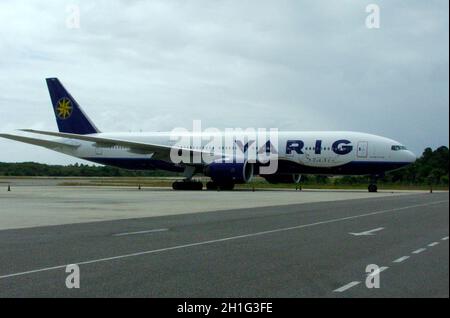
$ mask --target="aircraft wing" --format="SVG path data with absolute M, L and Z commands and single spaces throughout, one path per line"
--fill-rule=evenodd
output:
M 99 145 L 108 147 L 117 145 L 123 147 L 130 148 L 130 152 L 134 153 L 147 154 L 154 154 L 152 158 L 162 158 L 166 159 L 170 158 L 170 153 L 172 149 L 181 149 L 185 150 L 190 151 L 191 154 L 206 155 L 211 155 L 210 152 L 204 152 L 196 150 L 188 149 L 184 149 L 179 147 L 154 144 L 132 141 L 120 139 L 116 139 L 101 137 L 90 135 L 83 135 L 68 133 L 54 132 L 37 130 L 27 129 L 22 129 L 22 131 L 32 133 L 45 135 L 65 138 L 79 140 L 94 142 Z M 213 155 L 218 159 L 222 158 L 222 154 L 219 155 L 215 154 Z
M 79 147 L 79 145 L 70 143 L 61 142 L 46 140 L 28 137 L 16 135 L 9 134 L 5 134 L 1 133 L 0 136 L 1 137 L 26 143 L 44 147 L 51 149 L 53 149 L 63 147 L 71 147 L 75 148 Z

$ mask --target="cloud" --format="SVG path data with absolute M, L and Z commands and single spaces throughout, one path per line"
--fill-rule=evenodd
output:
M 170 130 L 175 127 L 191 127 L 193 119 L 201 119 L 205 127 L 277 127 L 284 130 L 352 130 L 373 133 L 399 140 L 419 153 L 427 146 L 448 145 L 449 86 L 448 37 L 448 1 L 373 1 L 381 7 L 381 29 L 370 30 L 365 27 L 366 2 L 354 0 L 338 1 L 188 1 L 21 1 L 3 0 L 0 4 L 0 131 L 37 126 L 43 129 L 56 129 L 44 77 L 58 76 L 102 131 L 155 131 Z M 53 163 L 69 163 L 77 160 L 50 151 L 0 139 L 0 161 L 36 160 Z M 69 4 L 79 4 L 81 29 L 70 29 L 65 26 Z

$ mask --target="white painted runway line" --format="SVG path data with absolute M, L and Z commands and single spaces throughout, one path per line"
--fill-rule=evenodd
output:
M 151 233 L 164 232 L 169 230 L 167 229 L 163 228 L 165 229 L 156 229 L 140 231 L 132 232 L 128 232 L 115 234 L 112 236 L 126 236 L 131 235 L 146 234 Z
M 374 229 L 362 232 L 356 233 L 352 232 L 348 233 L 355 236 L 369 236 L 374 235 L 375 232 L 378 232 L 384 230 L 384 227 L 379 227 Z
M 426 248 L 422 248 L 418 249 L 412 252 L 414 254 L 418 254 L 423 252 L 426 251 Z
M 353 281 L 333 291 L 334 292 L 343 292 L 361 283 L 358 281 Z M 390 267 L 385 266 L 383 267 L 379 267 L 379 269 L 367 274 L 368 277 L 372 277 L 378 275 L 382 272 L 388 269 Z M 411 257 L 409 256 L 403 256 L 399 258 L 394 260 L 393 263 L 401 263 L 405 261 Z M 425 249 L 427 248 L 421 248 L 412 252 L 412 254 L 419 254 L 427 250 Z M 431 247 L 435 246 L 439 244 L 439 242 L 433 242 L 427 245 Z M 448 240 L 448 237 L 445 237 L 440 240 Z M 371 231 L 366 231 L 369 232 Z
M 410 258 L 410 256 L 404 256 L 402 257 L 401 257 L 393 261 L 393 263 L 400 263 Z
M 395 212 L 419 207 L 423 207 L 443 203 L 448 203 L 448 200 L 438 201 L 429 203 L 414 205 L 391 209 L 378 211 L 346 217 L 326 220 L 313 223 L 307 224 L 284 228 L 280 228 L 271 230 L 223 238 L 213 240 L 191 243 L 164 248 L 133 253 L 109 257 L 77 262 L 71 262 L 64 265 L 61 265 L 14 273 L 4 275 L 0 276 L 0 279 L 15 277 L 36 273 L 66 268 L 68 264 L 84 265 L 134 257 L 153 254 L 170 251 L 193 247 L 214 244 L 229 241 L 242 239 L 277 233 L 278 233 L 312 227 L 320 225 L 329 224 L 371 216 Z
M 351 282 L 339 288 L 334 290 L 334 292 L 338 292 L 340 293 L 345 291 L 361 283 L 358 281 L 354 281 L 352 282 Z

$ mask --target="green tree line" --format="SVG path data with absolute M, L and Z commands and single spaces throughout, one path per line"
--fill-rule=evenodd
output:
M 158 176 L 173 176 L 177 174 L 159 170 L 137 171 L 127 170 L 109 166 L 100 166 L 83 164 L 63 165 L 50 165 L 32 162 L 14 163 L 0 163 L 0 176 L 40 176 L 63 177 L 135 177 Z
M 379 181 L 380 183 L 406 185 L 439 185 L 448 187 L 449 183 L 449 148 L 445 146 L 442 146 L 433 151 L 431 148 L 426 148 L 421 156 L 416 161 L 416 162 L 404 168 L 386 173 Z M 307 183 L 325 184 L 330 183 L 347 185 L 358 184 L 366 184 L 370 182 L 370 178 L 367 176 L 347 176 L 340 178 L 336 178 L 332 179 L 325 176 L 310 176 L 302 179 Z

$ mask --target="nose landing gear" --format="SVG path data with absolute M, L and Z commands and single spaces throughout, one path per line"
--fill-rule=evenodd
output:
M 368 191 L 372 193 L 374 193 L 378 191 L 378 188 L 376 184 L 370 184 L 368 187 Z
M 374 193 L 378 192 L 377 179 L 378 181 L 379 176 L 375 175 L 372 175 L 370 179 L 370 183 L 368 187 L 368 192 L 373 193 Z

